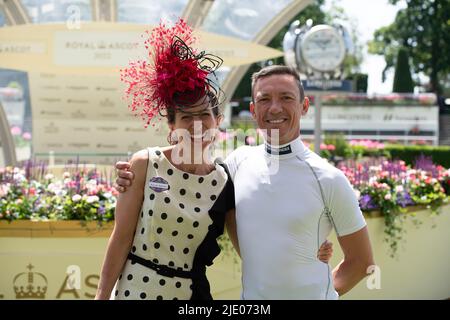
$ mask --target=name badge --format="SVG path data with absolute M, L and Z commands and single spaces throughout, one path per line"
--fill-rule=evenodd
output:
M 169 189 L 169 185 L 167 181 L 161 177 L 154 177 L 150 179 L 149 184 L 149 188 L 156 192 L 161 192 L 165 191 Z

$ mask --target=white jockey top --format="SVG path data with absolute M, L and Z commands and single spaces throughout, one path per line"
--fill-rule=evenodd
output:
M 338 295 L 333 286 L 330 266 L 318 260 L 317 251 L 330 233 L 333 226 L 338 236 L 348 235 L 362 229 L 366 224 L 351 185 L 343 173 L 306 147 L 298 137 L 289 144 L 275 147 L 267 145 L 241 147 L 230 154 L 226 161 L 235 186 L 236 214 L 238 236 L 242 260 L 243 282 L 242 299 L 337 299 Z

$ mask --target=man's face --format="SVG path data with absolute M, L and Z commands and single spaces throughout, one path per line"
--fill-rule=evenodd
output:
M 260 78 L 256 83 L 253 89 L 254 101 L 250 103 L 250 109 L 254 118 L 257 122 L 259 128 L 267 132 L 266 140 L 273 143 L 285 144 L 297 138 L 300 133 L 300 117 L 307 112 L 309 105 L 307 97 L 302 105 L 300 98 L 300 91 L 296 79 L 291 75 L 283 74 L 281 75 L 272 75 Z M 273 130 L 278 130 L 279 142 L 277 140 Z M 273 135 L 273 141 L 270 140 Z

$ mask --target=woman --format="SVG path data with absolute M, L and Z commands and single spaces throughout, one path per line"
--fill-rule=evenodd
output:
M 234 192 L 232 184 L 223 167 L 211 163 L 209 158 L 199 164 L 175 163 L 173 155 L 189 150 L 180 142 L 173 146 L 162 148 L 150 148 L 136 153 L 131 160 L 131 170 L 137 178 L 128 192 L 120 194 L 116 209 L 115 227 L 110 239 L 101 277 L 97 298 L 108 299 L 117 277 L 120 278 L 114 295 L 119 299 L 211 299 L 209 285 L 205 275 L 205 269 L 220 252 L 216 239 L 223 231 L 225 215 L 234 206 Z M 206 103 L 191 109 L 199 115 L 193 115 L 188 112 L 175 112 L 173 119 L 169 118 L 169 125 L 173 130 L 182 128 L 192 132 L 195 120 L 201 121 L 203 129 L 216 129 L 222 117 Z M 203 140 L 199 151 L 202 155 L 211 144 Z M 205 136 L 196 136 L 191 139 L 194 144 L 199 142 Z M 191 147 L 192 157 L 198 156 Z
M 154 31 L 149 42 L 155 49 L 154 56 L 155 66 L 143 80 L 138 77 L 145 73 L 145 64 L 140 64 L 143 70 L 126 70 L 129 87 L 136 86 L 127 92 L 133 96 L 132 110 L 136 111 L 139 106 L 145 105 L 141 114 L 152 120 L 158 114 L 165 114 L 171 131 L 170 138 L 171 146 L 162 148 L 158 147 L 141 150 L 132 156 L 130 170 L 136 178 L 126 192 L 120 194 L 116 205 L 115 224 L 108 246 L 102 270 L 96 299 L 109 299 L 115 285 L 114 298 L 119 299 L 211 299 L 210 287 L 205 274 L 206 268 L 220 252 L 216 238 L 222 234 L 226 219 L 230 237 L 239 253 L 234 225 L 234 188 L 226 168 L 211 159 L 210 148 L 214 138 L 214 133 L 222 119 L 218 106 L 220 90 L 205 75 L 212 73 L 221 64 L 219 58 L 203 54 L 195 56 L 190 49 L 191 30 L 180 20 L 172 30 L 161 26 Z M 206 58 L 208 63 L 207 67 L 200 65 Z M 211 61 L 220 62 L 211 68 Z M 152 99 L 138 99 L 141 95 Z M 184 35 L 179 38 L 176 33 Z M 193 68 L 194 59 L 197 66 Z M 169 92 L 171 88 L 178 88 Z
M 223 232 L 225 215 L 234 205 L 234 192 L 232 184 L 224 168 L 211 161 L 208 150 L 212 140 L 208 133 L 216 129 L 221 120 L 218 108 L 220 91 L 208 77 L 220 66 L 221 59 L 202 53 L 197 56 L 189 46 L 194 42 L 191 29 L 181 20 L 172 28 L 167 28 L 162 24 L 153 30 L 145 44 L 153 49 L 148 54 L 153 60 L 151 64 L 144 61 L 132 62 L 127 69 L 122 70 L 122 79 L 128 86 L 126 93 L 132 98 L 131 109 L 147 120 L 147 125 L 159 115 L 165 116 L 177 141 L 174 145 L 164 148 L 149 148 L 135 153 L 131 160 L 131 170 L 137 178 L 129 192 L 121 194 L 118 198 L 115 215 L 115 226 L 108 245 L 96 298 L 108 300 L 117 280 L 114 296 L 118 299 L 211 299 L 210 290 L 205 273 L 206 265 L 210 265 L 220 251 L 216 239 Z

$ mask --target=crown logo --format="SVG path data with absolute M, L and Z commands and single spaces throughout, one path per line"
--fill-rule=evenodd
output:
M 47 290 L 47 278 L 41 273 L 34 272 L 30 271 L 35 267 L 31 263 L 27 266 L 28 272 L 23 272 L 16 275 L 13 281 L 14 289 L 16 295 L 16 299 L 45 299 L 45 295 Z

